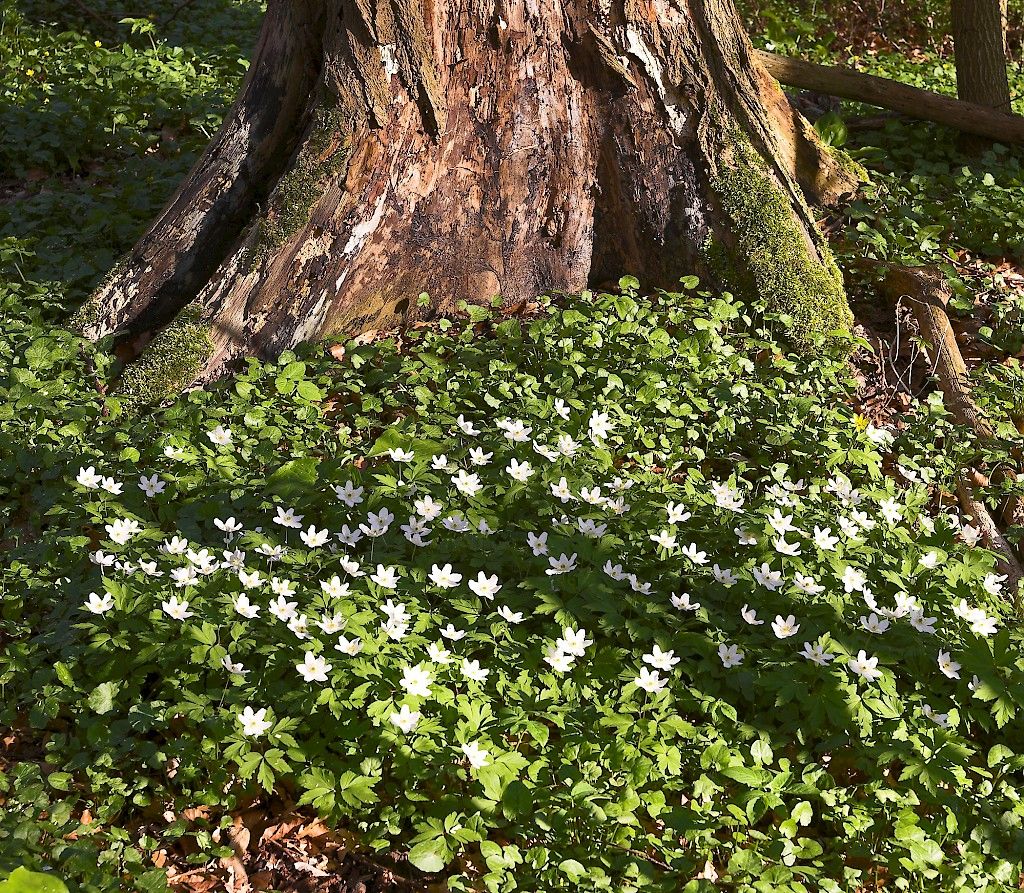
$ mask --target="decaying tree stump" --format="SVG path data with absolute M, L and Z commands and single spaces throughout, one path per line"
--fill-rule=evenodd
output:
M 757 63 L 731 0 L 272 0 L 243 90 L 219 134 L 150 229 L 78 314 L 77 325 L 91 339 L 115 333 L 145 350 L 125 372 L 120 390 L 131 401 L 149 401 L 220 374 L 239 355 L 268 355 L 323 334 L 379 328 L 452 308 L 456 302 L 518 301 L 548 290 L 579 291 L 590 282 L 632 273 L 649 286 L 670 286 L 690 270 L 757 291 L 791 316 L 797 341 L 850 325 L 841 275 L 808 207 L 855 189 L 856 167 L 821 144 L 809 124 L 793 112 L 778 85 Z M 430 293 L 430 307 L 417 306 L 420 293 Z

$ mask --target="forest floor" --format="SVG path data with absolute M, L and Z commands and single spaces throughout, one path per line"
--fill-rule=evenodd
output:
M 962 666 L 955 695 L 912 639 L 894 641 L 878 696 L 831 681 L 816 705 L 800 705 L 793 673 L 773 636 L 743 646 L 765 669 L 733 682 L 720 648 L 761 631 L 753 624 L 710 616 L 727 595 L 709 586 L 700 631 L 685 627 L 669 644 L 714 663 L 714 679 L 668 707 L 633 690 L 612 706 L 623 662 L 668 617 L 638 603 L 626 617 L 588 576 L 590 605 L 533 583 L 540 605 L 522 628 L 493 616 L 470 637 L 493 658 L 504 701 L 544 699 L 522 679 L 545 669 L 524 659 L 531 622 L 583 622 L 598 640 L 591 681 L 545 683 L 581 715 L 523 711 L 514 751 L 482 792 L 416 825 L 423 801 L 446 799 L 350 753 L 340 762 L 318 743 L 333 720 L 387 752 L 404 747 L 392 732 L 369 731 L 368 710 L 386 728 L 384 702 L 298 701 L 265 676 L 278 745 L 260 750 L 230 728 L 243 703 L 190 669 L 239 657 L 275 668 L 276 642 L 196 626 L 188 639 L 78 616 L 93 568 L 84 555 L 99 546 L 109 502 L 74 480 L 80 466 L 108 467 L 130 481 L 124 516 L 198 542 L 209 523 L 232 512 L 245 522 L 285 499 L 319 517 L 312 460 L 338 448 L 374 495 L 390 505 L 405 484 L 399 465 L 374 465 L 382 456 L 431 448 L 467 452 L 439 423 L 476 408 L 482 429 L 504 401 L 555 442 L 559 413 L 538 395 L 566 369 L 583 369 L 571 409 L 586 456 L 565 470 L 580 495 L 615 474 L 632 483 L 641 519 L 622 533 L 623 549 L 652 574 L 664 499 L 699 502 L 710 481 L 727 479 L 767 521 L 806 477 L 805 525 L 824 524 L 844 473 L 887 513 L 898 496 L 916 533 L 863 516 L 863 548 L 885 594 L 906 588 L 945 621 L 964 594 L 990 593 L 992 562 L 944 526 L 962 456 L 983 452 L 988 470 L 1019 460 L 1024 400 L 1024 148 L 963 149 L 957 134 L 815 95 L 798 98 L 823 135 L 870 170 L 864 192 L 824 222 L 847 278 L 862 340 L 851 378 L 832 361 L 786 358 L 768 328 L 743 321 L 750 308 L 683 286 L 676 306 L 640 296 L 631 282 L 591 305 L 537 306 L 521 319 L 459 318 L 440 331 L 328 351 L 318 347 L 248 370 L 228 386 L 189 396 L 152 427 L 118 431 L 94 388 L 111 363 L 99 353 L 87 361 L 58 324 L 84 298 L 155 215 L 218 125 L 240 82 L 262 10 L 250 0 L 192 0 L 145 18 L 124 0 L 0 0 L 0 309 L 7 323 L 0 335 L 0 431 L 17 449 L 0 452 L 0 548 L 11 557 L 0 586 L 0 892 L 23 890 L 1 880 L 20 865 L 56 871 L 73 891 L 124 889 L 335 891 L 570 889 L 760 889 L 894 889 L 909 878 L 923 890 L 1011 890 L 1020 883 L 1021 841 L 1003 826 L 1021 799 L 1023 670 L 1013 662 L 1022 642 L 1014 611 L 986 602 L 1003 627 L 991 646 L 968 630 L 947 631 Z M 748 2 L 753 39 L 775 51 L 842 63 L 948 94 L 955 81 L 941 3 Z M 941 269 L 955 294 L 949 311 L 981 410 L 997 424 L 997 441 L 981 447 L 949 421 L 912 313 L 885 301 L 859 263 L 865 258 Z M 834 559 L 817 552 L 796 577 L 834 575 L 837 593 L 822 614 L 811 601 L 763 602 L 765 618 L 789 605 L 845 661 L 868 642 Z M 512 756 L 538 754 L 559 729 L 573 769 L 548 790 Z M 501 483 L 479 517 L 526 536 L 518 490 Z M 136 505 L 134 475 L 159 473 L 188 497 L 185 507 Z M 586 418 L 601 408 L 624 430 L 615 460 L 589 447 Z M 490 701 L 466 698 L 477 714 L 430 727 L 431 737 L 469 743 L 467 728 L 490 729 Z M 931 590 L 906 567 L 902 553 L 949 559 L 941 592 Z M 557 808 L 572 816 L 565 829 L 543 825 L 520 850 L 513 819 Z M 636 333 L 681 359 L 616 365 L 616 351 L 634 350 Z M 521 572 L 510 534 L 479 569 L 509 579 Z M 704 549 L 722 563 L 737 550 L 703 506 Z M 642 754 L 588 752 L 597 725 L 638 743 Z M 643 407 L 627 410 L 592 382 L 618 378 Z M 37 593 L 67 586 L 76 601 L 65 613 L 41 607 Z M 423 613 L 467 625 L 481 610 L 459 602 Z M 408 761 L 419 776 L 446 772 L 425 742 Z M 993 508 L 1007 503 L 1019 484 L 988 480 L 979 490 Z M 552 507 L 553 541 L 596 561 L 584 538 L 563 534 Z M 233 430 L 240 459 L 206 441 L 214 424 Z M 600 825 L 600 849 L 622 851 L 619 861 L 592 861 L 588 821 Z M 991 796 L 1004 821 L 949 803 L 948 791 L 970 804 Z M 473 374 L 446 378 L 437 357 L 458 357 Z M 297 580 L 317 562 L 292 540 Z M 783 703 L 792 716 L 744 722 L 745 710 L 775 711 Z M 114 656 L 101 660 L 65 631 L 72 628 Z M 900 780 L 873 786 L 872 770 L 884 761 Z M 1020 56 L 1020 8 L 1012 6 L 1011 49 Z M 400 672 L 400 660 L 382 648 L 377 670 Z M 296 728 L 285 708 L 313 717 L 312 733 Z M 662 443 L 663 430 L 689 431 L 685 445 Z M 345 618 L 350 630 L 369 624 L 358 605 Z M 705 798 L 724 804 L 713 814 L 685 805 Z M 1010 69 L 1015 96 L 1024 96 L 1024 69 Z M 595 354 L 595 363 L 565 347 L 576 338 Z M 493 347 L 470 343 L 481 328 L 496 334 Z M 381 418 L 409 425 L 392 441 Z M 831 729 L 827 742 L 806 741 L 809 728 Z M 133 597 L 111 580 L 118 611 Z M 138 654 L 137 679 L 116 675 Z M 165 470 L 177 450 L 187 471 Z M 711 343 L 722 355 L 697 360 Z M 878 800 L 869 819 L 858 803 Z M 508 444 L 493 430 L 495 454 Z

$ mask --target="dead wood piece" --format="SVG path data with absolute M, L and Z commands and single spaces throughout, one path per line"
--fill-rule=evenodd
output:
M 1024 143 L 1024 117 L 953 98 L 840 66 L 827 66 L 762 51 L 756 51 L 758 60 L 774 78 L 784 85 L 810 90 L 889 109 L 919 120 L 926 120 L 1002 143 Z
M 905 301 L 914 312 L 929 351 L 932 355 L 940 385 L 954 419 L 959 423 L 971 428 L 983 442 L 995 439 L 994 428 L 975 403 L 972 395 L 967 367 L 955 338 L 946 310 L 951 294 L 945 278 L 933 268 L 888 267 L 882 283 L 883 290 L 896 302 Z M 1015 549 L 1004 536 L 985 506 L 974 494 L 974 486 L 987 486 L 991 481 L 979 471 L 967 470 L 958 481 L 958 495 L 961 506 L 979 529 L 986 544 L 1000 555 L 1000 571 L 1005 574 L 1016 605 L 1018 594 L 1018 584 L 1024 573 Z M 1003 509 L 1003 520 L 1010 525 L 1019 524 L 1024 516 L 1024 504 L 1019 496 L 1013 496 Z M 999 470 L 998 480 L 1016 481 L 1016 474 L 1011 470 Z
M 972 396 L 968 371 L 955 337 L 946 309 L 951 296 L 948 284 L 939 272 L 930 268 L 913 268 L 893 266 L 888 271 L 883 281 L 883 289 L 895 302 L 904 301 L 914 313 L 929 351 L 932 355 L 942 391 L 952 415 L 957 422 L 971 428 L 984 440 L 990 440 L 995 436 L 994 428 L 977 406 Z

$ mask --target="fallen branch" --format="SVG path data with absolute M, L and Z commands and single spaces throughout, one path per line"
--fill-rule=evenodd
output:
M 764 51 L 755 51 L 755 55 L 771 76 L 783 84 L 885 108 L 913 118 L 930 121 L 995 141 L 1006 143 L 1024 143 L 1024 117 L 1005 113 L 883 78 L 855 71 L 846 67 L 821 65 Z
M 975 495 L 969 479 L 969 473 L 964 473 L 958 481 L 957 494 L 962 510 L 970 517 L 974 526 L 978 528 L 988 547 L 999 554 L 1000 559 L 998 563 L 999 571 L 1007 577 L 1007 587 L 1012 596 L 1014 608 L 1019 612 L 1019 585 L 1024 576 L 1024 572 L 1012 546 L 1005 538 L 983 503 Z
M 940 386 L 951 414 L 958 423 L 971 428 L 982 442 L 995 440 L 995 430 L 973 399 L 967 367 L 958 345 L 946 310 L 951 294 L 945 278 L 937 270 L 921 267 L 913 268 L 894 265 L 886 268 L 881 288 L 895 302 L 905 301 L 914 313 L 928 350 L 933 359 Z M 1004 536 L 984 504 L 975 494 L 976 473 L 966 472 L 957 481 L 958 497 L 961 507 L 979 530 L 986 545 L 1000 555 L 999 568 L 1001 573 L 1006 574 L 1015 609 L 1019 611 L 1019 584 L 1024 577 L 1024 570 L 1014 548 Z M 1020 524 L 1022 509 L 1020 496 L 1012 496 L 1003 512 L 1003 519 L 1010 524 Z M 1015 472 L 1007 470 L 1003 472 L 1003 480 L 1016 481 Z
M 968 426 L 983 440 L 991 440 L 995 435 L 994 429 L 973 400 L 967 367 L 958 345 L 946 310 L 951 294 L 944 276 L 933 268 L 889 266 L 883 281 L 883 288 L 894 301 L 904 300 L 915 315 L 928 350 L 933 356 L 940 386 L 946 399 L 946 404 L 957 423 Z

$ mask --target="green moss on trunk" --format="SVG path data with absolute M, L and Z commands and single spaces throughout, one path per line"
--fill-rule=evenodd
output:
M 159 332 L 147 346 L 140 357 L 127 366 L 115 392 L 125 412 L 133 412 L 145 405 L 158 403 L 177 394 L 194 380 L 212 354 L 209 325 L 202 320 L 197 306 L 189 305 L 165 328 Z
M 337 109 L 319 109 L 315 122 L 292 166 L 284 173 L 271 193 L 266 213 L 255 223 L 256 229 L 246 255 L 245 266 L 250 269 L 268 258 L 307 224 L 313 207 L 322 195 L 327 181 L 341 172 L 348 160 L 350 152 L 350 142 L 341 132 L 342 119 Z
M 845 150 L 840 147 L 828 145 L 822 142 L 822 149 L 830 154 L 836 161 L 839 168 L 845 176 L 858 184 L 870 183 L 871 179 L 868 170 L 853 158 Z
M 82 336 L 100 320 L 100 303 L 95 294 L 90 297 L 72 313 L 67 322 L 67 329 L 77 335 Z
M 728 250 L 731 264 L 759 295 L 765 299 L 770 310 L 787 315 L 792 321 L 792 336 L 798 345 L 808 346 L 820 337 L 836 331 L 848 332 L 852 324 L 852 315 L 846 297 L 842 275 L 823 236 L 812 231 L 813 251 L 794 211 L 789 197 L 773 178 L 764 162 L 744 135 L 734 132 L 712 177 L 712 185 L 731 224 Z

